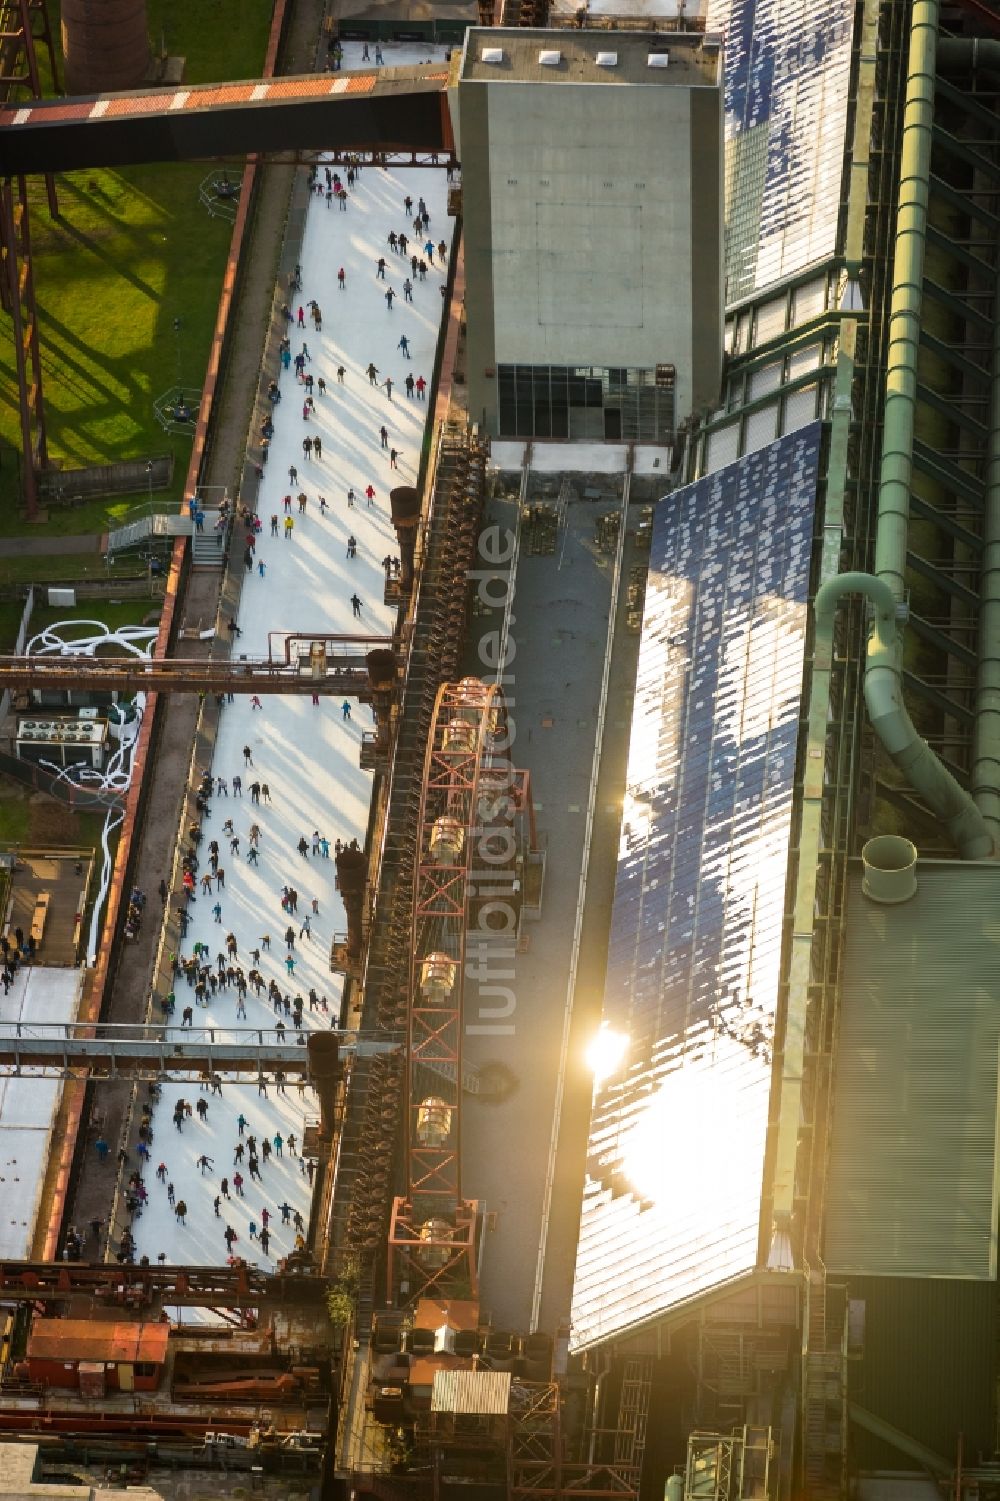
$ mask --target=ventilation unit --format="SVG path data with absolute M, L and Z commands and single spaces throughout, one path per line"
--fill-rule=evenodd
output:
M 613 68 L 617 66 L 618 62 L 618 56 L 617 52 L 605 51 L 599 51 L 596 56 L 596 62 L 597 66 L 607 68 Z
M 538 55 L 538 63 L 543 66 L 554 67 L 559 65 L 561 61 L 561 52 L 557 50 L 541 50 Z
M 663 52 L 656 52 L 648 54 L 647 65 L 651 68 L 666 68 L 669 63 L 669 53 Z
M 492 47 L 486 47 L 481 50 L 481 62 L 491 64 L 501 64 L 504 60 L 504 52 L 502 48 Z

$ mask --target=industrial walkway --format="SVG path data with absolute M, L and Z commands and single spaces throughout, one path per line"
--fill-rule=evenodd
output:
M 606 526 L 621 516 L 627 451 L 589 445 L 539 445 L 523 487 L 527 506 L 543 505 L 538 523 L 523 519 L 513 584 L 514 617 L 505 686 L 516 728 L 513 763 L 529 768 L 541 845 L 546 855 L 541 918 L 524 920 L 517 953 L 492 942 L 476 954 L 481 981 L 466 980 L 466 1061 L 508 1070 L 513 1088 L 507 1098 L 471 1097 L 463 1115 L 463 1190 L 488 1213 L 482 1267 L 482 1309 L 499 1329 L 541 1328 L 553 1333 L 568 1320 L 592 1080 L 584 1054 L 599 1021 L 638 639 L 626 631 L 628 569 L 645 562 L 631 542 L 639 512 L 629 509 L 620 565 Z M 516 528 L 515 505 L 494 501 L 489 519 L 503 528 Z M 510 474 L 519 444 L 494 444 L 494 465 Z M 647 476 L 666 455 L 650 447 L 633 456 Z M 476 670 L 474 641 L 468 670 Z

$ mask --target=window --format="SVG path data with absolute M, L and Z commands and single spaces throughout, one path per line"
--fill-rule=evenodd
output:
M 657 373 L 654 369 L 509 365 L 499 365 L 497 372 L 497 419 L 499 436 L 513 438 L 543 438 L 595 439 L 619 436 L 626 440 L 662 443 L 673 442 L 675 414 L 675 381 L 657 383 Z

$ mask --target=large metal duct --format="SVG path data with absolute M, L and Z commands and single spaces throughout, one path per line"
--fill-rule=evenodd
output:
M 61 33 L 67 94 L 76 95 L 130 90 L 142 85 L 148 70 L 150 57 L 145 0 L 61 0 Z
M 897 620 L 904 602 L 917 384 L 917 358 L 920 332 L 940 0 L 913 0 L 905 100 L 884 412 L 884 431 L 878 501 L 875 576 L 849 572 L 829 580 L 818 592 L 814 607 L 817 663 L 832 663 L 834 622 L 840 598 L 861 592 L 874 606 L 864 676 L 865 699 L 873 728 L 892 760 L 945 826 L 963 859 L 986 859 L 995 852 L 992 832 L 972 797 L 962 789 L 912 723 L 902 698 L 902 643 Z
M 348 928 L 347 953 L 352 960 L 361 956 L 363 943 L 362 925 L 366 885 L 367 859 L 363 851 L 349 847 L 341 850 L 335 860 L 339 892 L 344 905 Z
M 413 487 L 404 486 L 395 488 L 390 493 L 391 520 L 396 533 L 400 551 L 401 569 L 400 585 L 404 595 L 408 595 L 413 583 L 416 536 L 420 513 L 420 493 Z

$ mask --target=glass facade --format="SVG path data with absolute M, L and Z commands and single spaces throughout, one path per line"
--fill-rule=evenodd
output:
M 751 1269 L 756 1265 L 798 739 L 821 426 L 818 422 L 660 500 L 655 511 L 603 1007 L 604 1029 L 624 1047 L 624 1057 L 594 1091 L 572 1313 L 573 1347 L 580 1348 L 628 1331 Z
M 724 35 L 726 143 L 726 302 L 731 305 L 834 255 L 841 207 L 845 143 L 847 135 L 855 6 L 848 0 L 709 0 L 706 30 Z
M 669 443 L 673 441 L 675 414 L 675 382 L 672 366 L 661 366 L 656 369 L 512 365 L 498 366 L 498 435 L 502 438 L 541 438 Z

